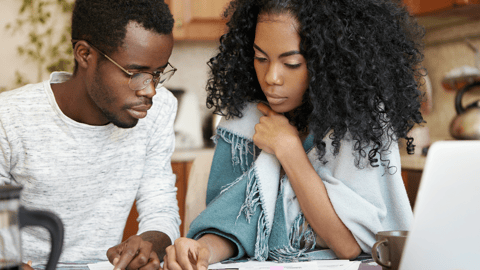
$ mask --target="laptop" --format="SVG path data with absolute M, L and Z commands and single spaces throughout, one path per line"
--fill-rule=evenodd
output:
M 480 140 L 473 141 L 441 141 L 433 143 L 429 149 L 420 184 L 414 209 L 414 220 L 408 235 L 400 264 L 400 270 L 422 270 L 426 269 L 445 270 L 460 270 L 480 269 Z

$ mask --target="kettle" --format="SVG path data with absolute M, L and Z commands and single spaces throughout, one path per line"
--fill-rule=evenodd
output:
M 50 212 L 37 210 L 28 210 L 20 205 L 20 192 L 23 187 L 8 185 L 0 186 L 0 269 L 22 269 L 20 229 L 25 226 L 40 226 L 44 227 L 50 232 L 51 238 L 51 251 L 48 262 L 46 266 L 46 270 L 54 270 L 58 262 L 62 250 L 64 233 L 64 229 L 63 224 L 59 218 L 54 214 Z
M 452 136 L 456 139 L 463 140 L 476 140 L 480 139 L 480 99 L 468 105 L 464 108 L 461 101 L 463 96 L 466 92 L 479 86 L 480 86 L 480 81 L 473 82 L 475 83 L 467 85 L 457 93 L 455 100 L 455 107 L 457 114 L 450 124 L 450 132 Z

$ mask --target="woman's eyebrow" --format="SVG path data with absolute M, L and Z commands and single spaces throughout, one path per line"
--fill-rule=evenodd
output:
M 280 54 L 279 58 L 291 56 L 292 55 L 301 54 L 300 51 L 295 50 L 291 50 L 293 51 L 290 51 Z M 266 55 L 269 55 L 263 51 L 258 45 L 254 44 L 253 43 L 253 47 L 258 50 L 262 53 Z
M 283 53 L 279 56 L 280 58 L 289 56 L 293 55 L 300 54 L 300 52 L 296 50 L 291 50 L 293 51 L 290 51 Z
M 254 43 L 253 46 L 254 48 L 258 50 L 262 53 L 266 55 L 268 54 L 264 52 L 259 46 Z

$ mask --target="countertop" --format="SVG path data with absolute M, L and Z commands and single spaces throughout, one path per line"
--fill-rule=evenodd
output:
M 425 164 L 426 158 L 425 156 L 419 154 L 409 155 L 405 153 L 401 153 L 401 161 L 402 169 L 415 170 L 423 170 Z
M 196 149 L 183 149 L 175 150 L 173 154 L 172 155 L 171 161 L 174 162 L 184 162 L 193 161 L 198 155 L 209 152 L 214 152 L 214 148 L 198 148 Z
M 185 162 L 192 161 L 199 155 L 208 152 L 214 152 L 214 148 L 202 148 L 200 149 L 184 149 L 176 150 L 172 155 L 172 162 Z M 401 150 L 401 163 L 403 169 L 418 170 L 423 170 L 425 163 L 426 157 L 419 154 L 409 155 L 405 152 Z
M 422 155 L 421 156 L 422 149 L 423 147 L 416 148 L 415 153 L 416 154 L 411 155 L 407 154 L 406 151 L 405 146 L 400 145 L 400 149 L 401 161 L 402 169 L 413 170 L 423 170 L 426 160 L 426 156 Z M 435 142 L 437 141 L 452 140 L 452 138 L 430 138 L 430 145 Z
M 426 160 L 426 156 L 421 155 L 421 149 L 416 150 L 416 153 L 412 155 L 406 153 L 405 147 L 400 146 L 400 150 L 401 160 L 402 169 L 415 170 L 423 170 Z M 183 149 L 175 150 L 172 156 L 172 162 L 185 162 L 192 161 L 199 155 L 208 152 L 214 152 L 214 148 L 201 148 L 199 149 Z M 446 140 L 441 138 L 432 140 L 433 141 Z

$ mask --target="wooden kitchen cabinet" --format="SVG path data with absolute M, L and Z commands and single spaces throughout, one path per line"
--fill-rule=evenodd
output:
M 410 13 L 416 17 L 419 24 L 423 26 L 428 31 L 456 26 L 474 21 L 480 20 L 480 0 L 402 0 L 404 5 L 406 6 Z
M 403 0 L 403 2 L 407 7 L 411 14 L 416 15 L 421 15 L 436 12 L 443 12 L 473 4 L 480 4 L 480 0 Z
M 179 214 L 182 222 L 179 229 L 182 237 L 183 235 L 183 231 L 185 212 L 185 202 L 186 194 L 188 183 L 188 178 L 193 161 L 186 161 L 184 162 L 172 162 L 172 168 L 173 172 L 177 177 L 176 183 L 177 191 L 177 198 L 179 209 Z M 134 202 L 134 204 L 130 213 L 124 230 L 123 241 L 127 239 L 131 236 L 136 234 L 138 230 L 138 221 L 137 223 L 138 213 Z
M 402 176 L 410 203 L 413 210 L 415 204 L 416 198 L 418 191 L 422 174 L 422 170 L 406 169 L 402 169 Z
M 166 2 L 169 6 L 175 20 L 175 24 L 173 30 L 174 40 L 219 40 L 220 36 L 225 33 L 226 23 L 222 15 L 231 0 L 166 0 Z
M 172 171 L 176 174 L 177 178 L 176 184 L 177 190 L 177 198 L 179 209 L 179 214 L 182 222 L 180 226 L 180 230 L 181 236 L 185 236 L 183 234 L 185 211 L 185 203 L 186 195 L 188 184 L 188 178 L 193 161 L 188 161 L 186 162 L 172 162 Z

